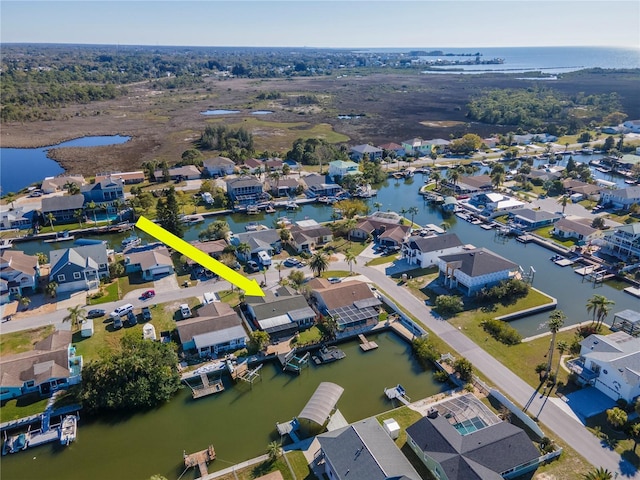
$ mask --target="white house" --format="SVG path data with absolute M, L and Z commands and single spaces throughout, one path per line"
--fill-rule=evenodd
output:
M 410 265 L 417 265 L 423 268 L 437 264 L 438 258 L 443 255 L 447 255 L 461 252 L 463 248 L 463 244 L 455 233 L 450 234 L 436 235 L 428 237 L 414 236 L 409 237 L 402 245 L 402 258 L 406 259 Z
M 617 257 L 626 258 L 629 256 L 634 256 L 640 259 L 640 221 L 634 223 L 620 226 L 607 233 L 598 243 L 604 246 L 607 252 Z
M 438 261 L 438 265 L 440 272 L 440 279 L 447 288 L 458 288 L 469 296 L 479 291 L 483 288 L 489 288 L 503 281 L 508 280 L 513 277 L 518 269 L 518 265 L 484 248 L 480 248 L 455 254 L 441 256 Z
M 360 173 L 358 164 L 352 161 L 347 161 L 337 160 L 329 163 L 328 175 L 332 179 L 338 178 L 339 179 L 347 175 L 355 175 Z
M 234 173 L 235 167 L 235 162 L 227 157 L 218 156 L 218 157 L 209 158 L 204 160 L 203 163 L 204 170 L 212 177 L 217 176 L 221 176 L 230 175 Z
M 569 218 L 562 218 L 555 223 L 551 233 L 561 238 L 573 238 L 586 243 L 603 236 L 603 231 L 590 226 L 590 221 L 587 219 L 582 219 L 579 217 L 573 217 Z
M 602 190 L 600 203 L 604 205 L 612 204 L 616 208 L 627 210 L 633 204 L 640 204 L 640 185 L 616 190 Z
M 579 381 L 584 384 L 592 385 L 614 400 L 623 399 L 630 403 L 634 401 L 640 394 L 640 338 L 634 338 L 622 330 L 609 335 L 592 334 L 581 342 L 580 357 L 567 363 L 569 368 L 578 375 Z
M 628 120 L 623 123 L 623 127 L 624 127 L 629 130 L 633 133 L 640 133 L 640 120 Z

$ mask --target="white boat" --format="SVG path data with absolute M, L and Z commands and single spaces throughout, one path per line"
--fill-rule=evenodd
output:
M 138 237 L 134 235 L 132 235 L 122 240 L 121 245 L 123 248 L 136 246 L 140 244 L 142 240 Z
M 9 239 L 0 239 L 0 250 L 2 250 L 7 249 L 12 247 L 12 241 Z
M 77 417 L 74 415 L 66 415 L 63 420 L 60 429 L 60 443 L 63 445 L 68 445 L 76 439 L 77 427 Z

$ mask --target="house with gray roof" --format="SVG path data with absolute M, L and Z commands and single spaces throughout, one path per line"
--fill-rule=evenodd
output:
M 316 455 L 324 460 L 324 472 L 327 478 L 334 480 L 378 480 L 397 479 L 420 480 L 420 476 L 375 418 L 369 418 L 350 425 L 316 436 L 320 446 L 320 450 Z
M 607 253 L 622 259 L 627 259 L 632 256 L 636 258 L 640 258 L 640 222 L 636 222 L 629 224 L 623 225 L 616 227 L 611 231 L 606 232 L 604 237 L 599 241 L 604 247 Z
M 235 162 L 229 158 L 225 157 L 219 156 L 218 157 L 208 158 L 203 161 L 203 165 L 204 169 L 210 177 L 223 176 L 230 175 L 234 173 L 235 169 Z
M 367 144 L 363 144 L 355 146 L 350 149 L 350 156 L 354 161 L 358 162 L 362 160 L 366 154 L 370 160 L 381 159 L 384 151 L 380 148 Z
M 201 357 L 213 355 L 214 356 L 244 348 L 248 339 L 242 320 L 234 310 L 226 303 L 214 301 L 199 308 L 195 317 L 179 321 L 177 327 L 179 338 L 184 350 L 196 350 Z
M 68 175 L 70 176 L 63 175 L 65 176 L 50 177 L 46 177 L 43 181 L 41 185 L 41 190 L 46 194 L 53 193 L 57 191 L 65 190 L 65 185 L 72 183 L 76 185 L 79 189 L 87 183 L 83 176 L 79 175 Z
M 50 224 L 47 218 L 50 213 L 54 216 L 53 224 L 59 224 L 68 223 L 78 221 L 73 214 L 78 210 L 82 210 L 85 202 L 85 198 L 83 194 L 77 194 L 75 195 L 71 195 L 48 197 L 43 197 L 41 211 L 43 215 L 45 224 Z
M 561 214 L 548 212 L 544 210 L 536 210 L 528 208 L 524 208 L 522 209 L 514 210 L 509 212 L 509 220 L 515 228 L 522 230 L 534 230 L 549 225 L 551 225 L 562 218 Z
M 318 245 L 322 245 L 333 240 L 333 233 L 331 229 L 325 226 L 319 224 L 314 220 L 305 220 L 299 222 L 290 228 L 291 238 L 289 244 L 299 253 L 305 251 L 309 252 Z
M 634 337 L 640 337 L 640 312 L 629 309 L 625 309 L 623 311 L 615 313 L 612 321 L 611 330 L 614 331 L 623 331 Z
M 567 362 L 567 366 L 577 375 L 580 383 L 593 386 L 614 400 L 622 399 L 631 404 L 640 394 L 640 337 L 634 337 L 623 331 L 618 331 L 608 335 L 592 334 L 581 342 L 580 357 Z
M 37 256 L 28 255 L 18 250 L 3 250 L 0 254 L 0 277 L 5 283 L 8 295 L 6 296 L 7 302 L 0 302 L 1 303 L 7 303 L 10 296 L 24 295 L 27 293 L 35 293 L 40 275 L 40 270 Z
M 282 244 L 279 231 L 274 229 L 268 229 L 238 233 L 231 235 L 230 240 L 231 245 L 238 246 L 243 243 L 249 244 L 250 249 L 247 254 L 236 251 L 236 255 L 240 261 L 246 261 L 258 258 L 258 253 L 262 251 L 267 252 L 269 256 L 273 256 L 274 252 L 279 253 L 282 248 Z
M 243 176 L 227 180 L 226 179 L 227 193 L 231 201 L 240 205 L 251 205 L 257 203 L 263 195 L 263 184 L 259 180 L 252 176 Z
M 391 247 L 399 247 L 403 242 L 411 230 L 411 226 L 399 224 L 402 217 L 392 212 L 374 212 L 376 213 L 358 220 L 356 225 L 349 233 L 349 237 L 355 240 L 364 241 L 370 236 L 377 240 L 380 245 Z M 385 219 L 383 215 L 375 215 L 382 213 L 391 216 Z M 393 217 L 389 214 L 393 213 Z
M 179 180 L 177 181 L 198 179 L 201 177 L 201 173 L 199 169 L 194 165 L 184 165 L 186 166 L 174 167 L 168 169 L 169 176 L 171 180 Z M 154 176 L 155 180 L 160 182 L 164 181 L 164 177 L 163 170 L 154 170 Z
M 109 276 L 107 251 L 104 243 L 90 245 L 78 246 L 62 249 L 54 250 L 49 253 L 50 273 L 50 281 L 55 281 L 58 285 L 57 292 L 98 289 L 101 279 Z
M 443 179 L 443 183 L 453 189 L 457 194 L 467 194 L 472 195 L 493 190 L 493 181 L 489 175 L 478 175 L 476 176 L 464 176 L 458 179 L 455 184 L 447 179 Z
M 617 208 L 627 210 L 633 204 L 640 204 L 640 186 L 635 186 L 622 189 L 614 190 L 607 190 L 602 191 L 600 203 L 604 205 L 611 205 Z
M 119 209 L 118 203 L 124 201 L 124 181 L 120 178 L 110 176 L 95 183 L 83 186 L 81 192 L 85 199 L 85 203 L 95 202 L 101 208 L 106 209 L 108 213 L 116 213 Z
M 301 177 L 301 181 L 304 183 L 306 196 L 311 197 L 334 196 L 342 192 L 342 187 L 334 182 L 327 182 L 327 176 L 316 174 L 312 174 Z
M 9 355 L 0 357 L 0 400 L 4 401 L 34 392 L 46 396 L 55 391 L 66 388 L 81 381 L 80 375 L 83 364 L 83 357 L 76 355 L 76 350 L 72 343 L 72 333 L 68 330 L 54 332 L 44 339 L 36 343 L 33 350 L 13 355 Z
M 426 268 L 437 263 L 439 256 L 461 252 L 464 246 L 463 244 L 455 233 L 448 233 L 441 235 L 434 235 L 429 237 L 413 236 L 408 237 L 402 245 L 402 258 L 406 259 L 410 265 L 417 265 L 422 268 Z
M 490 288 L 513 277 L 518 269 L 518 265 L 496 254 L 485 248 L 479 248 L 454 254 L 439 256 L 438 265 L 440 273 L 439 277 L 441 282 L 448 288 L 452 289 L 456 288 L 462 290 L 464 294 L 470 296 L 485 288 Z
M 157 242 L 152 244 L 127 248 L 124 253 L 125 257 L 125 270 L 127 274 L 139 272 L 145 281 L 152 281 L 174 273 L 174 266 L 169 252 L 164 243 Z
M 336 160 L 329 163 L 328 174 L 329 178 L 339 181 L 345 176 L 354 175 L 358 175 L 362 173 L 359 169 L 359 167 L 357 163 L 353 161 Z
M 290 287 L 284 286 L 274 291 L 265 291 L 265 297 L 246 297 L 246 314 L 248 321 L 252 322 L 255 327 L 268 333 L 271 339 L 289 337 L 294 335 L 301 330 L 311 327 L 315 323 L 316 313 L 308 304 L 305 298 Z
M 580 242 L 586 243 L 598 238 L 602 238 L 604 235 L 604 231 L 591 227 L 591 220 L 573 216 L 571 217 L 563 218 L 555 222 L 552 234 L 562 238 L 574 238 Z
M 269 183 L 269 189 L 272 195 L 276 197 L 284 197 L 295 196 L 300 186 L 299 180 L 296 178 L 280 178 L 276 179 L 270 179 L 268 183 Z
M 0 209 L 0 229 L 19 229 L 30 228 L 34 222 L 34 215 L 37 218 L 35 210 L 24 208 L 26 207 L 18 207 L 10 209 Z
M 437 409 L 433 409 L 428 416 L 422 418 L 406 429 L 407 443 L 417 456 L 436 478 L 452 480 L 500 480 L 504 478 L 514 478 L 530 471 L 535 470 L 540 462 L 540 453 L 523 430 L 507 422 L 498 422 L 487 425 L 476 420 L 472 422 L 473 428 L 464 427 L 455 416 L 445 417 Z

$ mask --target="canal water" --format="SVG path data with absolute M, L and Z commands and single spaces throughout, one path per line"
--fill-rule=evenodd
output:
M 334 382 L 345 389 L 337 406 L 349 423 L 389 410 L 394 405 L 384 396 L 383 389 L 401 383 L 413 401 L 444 391 L 446 386 L 433 380 L 432 372 L 424 370 L 413 356 L 409 345 L 390 331 L 366 337 L 378 343 L 379 349 L 363 353 L 355 341 L 340 345 L 347 358 L 328 365 L 310 365 L 298 377 L 283 373 L 277 363 L 266 363 L 261 371 L 261 378 L 251 386 L 242 382 L 236 385 L 225 377 L 225 392 L 193 401 L 187 388 L 180 392 L 170 403 L 146 413 L 108 417 L 93 422 L 81 416 L 77 441 L 65 448 L 49 444 L 2 458 L 2 477 L 9 479 L 32 479 L 45 477 L 49 480 L 91 479 L 98 480 L 118 478 L 143 480 L 156 473 L 175 479 L 183 472 L 182 455 L 204 449 L 212 443 L 218 457 L 210 466 L 210 471 L 218 470 L 265 453 L 268 442 L 279 439 L 275 427 L 276 422 L 286 422 L 299 414 L 319 384 L 324 381 Z M 182 478 L 195 478 L 190 471 Z

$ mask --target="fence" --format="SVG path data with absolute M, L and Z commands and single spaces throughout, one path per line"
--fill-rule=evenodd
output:
M 378 296 L 379 294 L 381 300 L 393 310 L 398 316 L 402 325 L 410 331 L 414 335 L 418 337 L 422 337 L 428 335 L 426 331 L 403 312 L 393 301 L 383 294 L 378 291 Z

